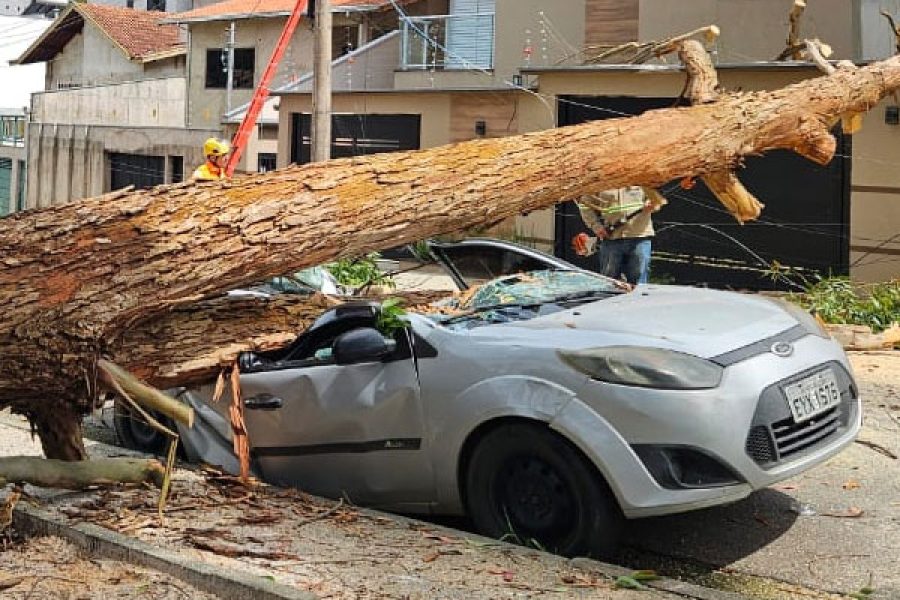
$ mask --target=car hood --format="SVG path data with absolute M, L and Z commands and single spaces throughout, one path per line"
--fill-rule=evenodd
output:
M 518 329 L 527 336 L 526 331 L 541 330 L 541 336 L 546 338 L 547 329 L 565 329 L 551 341 L 561 347 L 583 347 L 618 344 L 664 347 L 708 358 L 739 348 L 772 336 L 796 326 L 798 322 L 774 302 L 757 296 L 687 287 L 650 285 L 642 286 L 631 292 L 534 319 L 486 328 Z

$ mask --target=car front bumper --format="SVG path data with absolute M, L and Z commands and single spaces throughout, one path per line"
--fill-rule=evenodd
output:
M 635 518 L 677 513 L 738 501 L 756 490 L 803 472 L 833 456 L 854 440 L 861 425 L 861 405 L 844 352 L 834 341 L 807 335 L 796 342 L 794 354 L 786 359 L 767 352 L 727 367 L 721 386 L 711 390 L 679 391 L 646 389 L 591 382 L 551 421 L 551 426 L 575 442 L 601 471 L 615 494 L 626 517 Z M 773 412 L 787 411 L 786 399 L 780 406 L 780 385 L 829 365 L 843 372 L 848 383 L 841 405 L 841 421 L 835 429 L 820 439 L 811 438 L 809 445 L 782 458 L 778 449 L 774 450 L 770 461 L 750 451 L 748 442 L 751 428 L 771 425 L 771 420 L 784 417 Z M 634 445 L 695 448 L 711 456 L 736 475 L 737 483 L 715 487 L 694 487 L 673 489 L 661 486 L 635 451 Z

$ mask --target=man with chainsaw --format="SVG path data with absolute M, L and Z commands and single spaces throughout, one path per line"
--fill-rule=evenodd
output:
M 668 202 L 656 189 L 636 186 L 629 186 L 579 198 L 576 202 L 583 221 L 597 235 L 595 239 L 584 233 L 577 235 L 572 242 L 576 253 L 585 257 L 593 254 L 593 243 L 599 244 L 598 256 L 600 273 L 616 279 L 624 278 L 631 284 L 643 284 L 648 282 L 652 242 L 654 232 L 651 215 Z
M 204 142 L 203 151 L 206 162 L 198 167 L 193 173 L 192 180 L 197 181 L 213 181 L 227 178 L 226 169 L 228 155 L 231 151 L 230 145 L 227 141 L 214 138 L 209 138 Z

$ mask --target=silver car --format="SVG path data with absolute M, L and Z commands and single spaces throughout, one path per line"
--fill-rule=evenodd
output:
M 379 305 L 353 302 L 327 311 L 291 345 L 276 353 L 248 353 L 241 356 L 241 387 L 254 470 L 263 479 L 331 497 L 346 496 L 354 502 L 409 513 L 468 515 L 482 533 L 537 545 L 564 554 L 604 556 L 613 550 L 624 520 L 686 511 L 733 502 L 828 459 L 852 442 L 860 427 L 862 409 L 846 354 L 806 312 L 791 305 L 752 295 L 665 285 L 628 287 L 538 252 L 497 240 L 471 240 L 431 247 L 462 289 L 476 281 L 482 284 L 441 315 L 408 314 L 407 325 L 386 338 L 377 328 Z M 231 446 L 227 398 L 212 406 L 213 383 L 174 392 L 198 412 L 195 428 L 180 430 L 189 457 L 237 469 Z

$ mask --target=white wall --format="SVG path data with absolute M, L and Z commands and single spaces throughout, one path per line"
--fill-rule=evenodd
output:
M 110 125 L 145 127 L 185 127 L 184 105 L 186 90 L 186 78 L 176 77 L 86 87 L 68 90 L 58 90 L 35 94 L 32 109 L 34 122 L 57 124 Z

